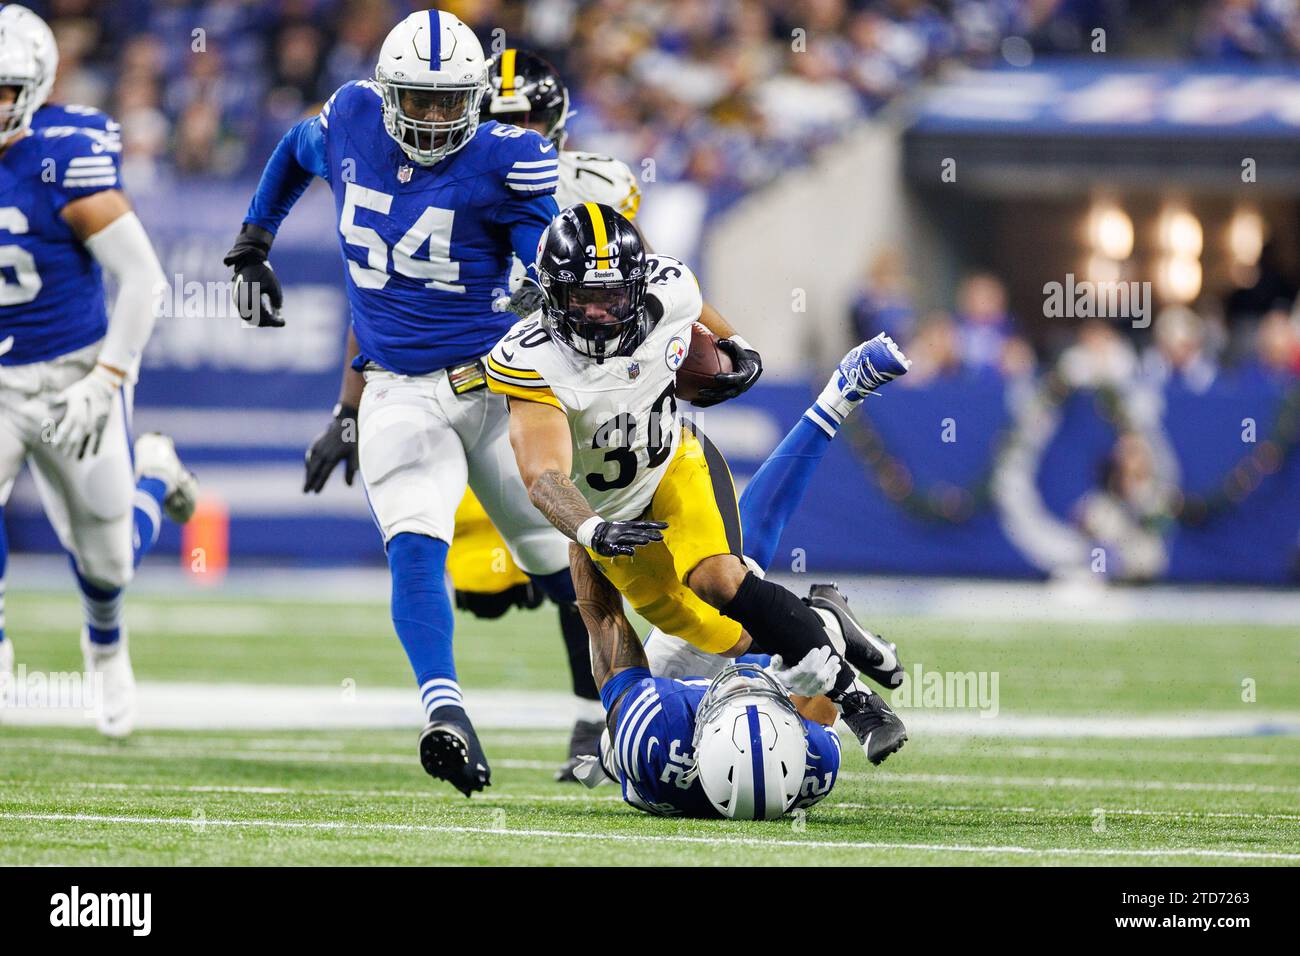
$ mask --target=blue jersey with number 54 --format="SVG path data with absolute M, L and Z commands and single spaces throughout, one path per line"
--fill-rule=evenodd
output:
M 517 319 L 511 312 L 493 312 L 493 300 L 507 293 L 512 254 L 532 263 L 542 231 L 558 211 L 553 196 L 559 175 L 555 146 L 534 132 L 488 120 L 465 147 L 429 168 L 411 161 L 384 129 L 380 91 L 373 82 L 344 84 L 315 116 L 290 130 L 269 162 L 245 220 L 274 232 L 313 175 L 326 179 L 332 189 L 354 329 L 361 348 L 361 358 L 403 375 L 423 374 L 485 355 Z

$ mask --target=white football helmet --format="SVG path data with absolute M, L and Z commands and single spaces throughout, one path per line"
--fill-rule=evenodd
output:
M 9 32 L 29 42 L 38 71 L 38 85 L 35 95 L 33 112 L 47 101 L 54 85 L 59 59 L 58 50 L 54 34 L 46 22 L 38 15 L 26 7 L 18 4 L 5 3 L 0 5 L 0 36 Z
M 450 13 L 430 9 L 409 15 L 389 33 L 382 46 L 374 77 L 382 92 L 385 129 L 411 160 L 428 167 L 464 147 L 472 139 L 480 119 L 480 102 L 488 87 L 488 66 L 478 39 L 466 24 Z
M 37 107 L 36 97 L 39 84 L 39 70 L 29 44 L 25 40 L 7 32 L 0 32 L 0 89 L 16 89 L 16 95 L 12 101 L 0 102 L 0 146 L 5 145 L 24 134 L 30 125 L 31 118 Z
M 694 739 L 695 769 L 707 797 L 722 816 L 737 819 L 774 819 L 785 813 L 799 796 L 805 773 L 807 750 L 806 729 L 790 698 L 768 674 L 754 664 L 730 664 L 714 678 L 698 706 Z

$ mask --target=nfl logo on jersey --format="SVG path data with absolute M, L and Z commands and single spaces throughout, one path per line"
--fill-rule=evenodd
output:
M 406 184 L 410 182 L 413 174 L 413 167 L 409 165 L 404 165 L 399 168 L 397 175 L 399 183 Z
M 640 373 L 640 366 L 639 362 L 633 362 L 628 365 L 627 371 L 630 380 L 634 380 L 637 379 Z

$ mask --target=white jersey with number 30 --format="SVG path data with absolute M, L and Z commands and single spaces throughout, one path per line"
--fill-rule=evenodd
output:
M 655 255 L 647 258 L 647 308 L 663 313 L 649 335 L 630 356 L 608 358 L 601 364 L 578 354 L 545 331 L 540 315 L 518 322 L 491 352 L 487 362 L 489 388 L 513 399 L 553 404 L 568 415 L 574 450 L 573 479 L 595 511 L 608 520 L 633 519 L 647 508 L 680 442 L 681 422 L 674 390 L 677 372 L 690 349 L 692 325 L 701 314 L 702 300 L 696 278 L 689 268 L 673 257 Z

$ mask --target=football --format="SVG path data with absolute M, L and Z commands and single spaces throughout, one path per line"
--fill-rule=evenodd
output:
M 710 386 L 715 375 L 733 371 L 734 367 L 731 357 L 718 346 L 718 338 L 706 327 L 698 321 L 692 325 L 692 338 L 688 354 L 676 374 L 676 396 L 684 401 L 694 401 L 702 390 Z

